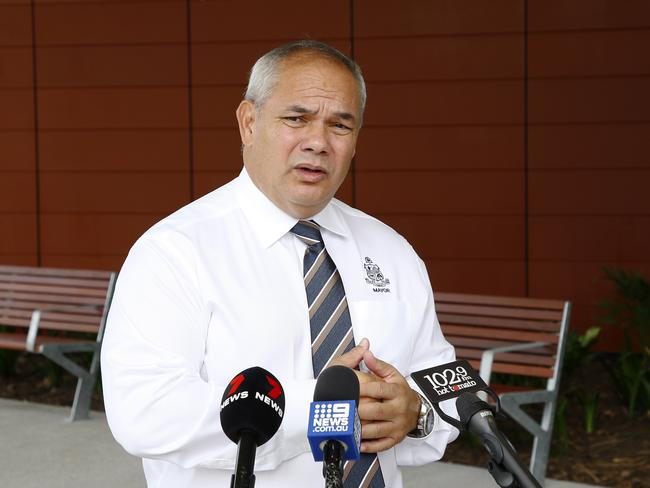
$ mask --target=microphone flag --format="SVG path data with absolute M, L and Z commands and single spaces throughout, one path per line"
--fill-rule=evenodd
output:
M 335 401 L 313 401 L 310 406 L 309 423 L 307 435 L 315 462 L 324 460 L 324 445 L 328 440 L 337 441 L 344 445 L 343 460 L 356 460 L 360 459 L 361 425 L 354 400 L 339 400 Z

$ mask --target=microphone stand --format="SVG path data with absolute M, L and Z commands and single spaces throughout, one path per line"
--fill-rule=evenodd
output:
M 231 481 L 230 488 L 254 488 L 255 484 L 255 476 L 253 473 L 255 460 L 256 448 L 257 447 L 255 434 L 249 430 L 242 430 L 238 445 L 237 460 L 235 469 L 235 473 L 231 477 Z
M 489 472 L 492 476 L 498 485 L 503 488 L 520 488 L 520 486 L 511 473 L 505 469 L 502 465 L 499 464 L 492 458 L 489 459 L 487 468 Z
M 342 456 L 344 447 L 339 441 L 327 441 L 324 446 L 323 475 L 325 479 L 325 488 L 343 488 L 342 478 L 344 463 Z
M 488 463 L 488 470 L 498 485 L 503 488 L 542 488 L 538 482 L 532 475 L 529 470 L 522 466 L 516 457 L 496 443 L 490 435 L 481 435 L 480 437 L 490 455 Z M 509 440 L 500 432 L 495 433 L 503 446 L 510 446 L 514 450 Z M 510 468 L 506 467 L 506 462 L 503 462 L 507 456 L 511 460 L 507 464 Z

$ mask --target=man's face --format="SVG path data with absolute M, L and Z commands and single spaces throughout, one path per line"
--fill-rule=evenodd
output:
M 280 208 L 293 217 L 300 218 L 310 217 L 323 209 L 334 195 L 348 172 L 355 149 L 361 116 L 357 81 L 348 70 L 333 61 L 297 55 L 281 63 L 277 84 L 262 106 L 256 109 L 251 102 L 243 101 L 236 112 L 244 149 L 244 163 L 252 180 L 263 193 Z

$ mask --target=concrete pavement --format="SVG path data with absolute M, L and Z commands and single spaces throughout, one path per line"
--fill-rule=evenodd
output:
M 140 460 L 127 454 L 112 438 L 103 413 L 91 412 L 91 420 L 68 423 L 64 422 L 70 408 L 43 405 L 0 398 L 0 487 L 5 488 L 146 488 Z M 456 487 L 493 488 L 497 486 L 486 469 L 439 462 L 416 468 L 404 469 L 405 488 L 443 488 Z M 594 486 L 562 481 L 548 480 L 545 488 L 592 488 Z

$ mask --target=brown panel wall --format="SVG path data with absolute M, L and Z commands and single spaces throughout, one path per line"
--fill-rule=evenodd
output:
M 36 265 L 38 260 L 37 251 L 36 173 L 34 125 L 32 26 L 31 8 L 29 2 L 0 3 L 0 262 Z
M 153 223 L 190 200 L 188 76 L 186 3 L 180 0 L 165 2 L 38 2 L 36 11 L 41 187 L 41 240 L 43 265 L 80 266 L 118 269 L 133 240 Z
M 530 295 L 567 297 L 575 301 L 573 324 L 580 329 L 597 324 L 599 312 L 594 303 L 613 296 L 613 286 L 602 279 L 602 266 L 623 267 L 650 275 L 650 200 L 647 195 L 650 182 L 650 161 L 647 157 L 647 142 L 650 135 L 650 99 L 647 88 L 650 81 L 650 62 L 647 54 L 650 43 L 650 4 L 642 1 L 620 2 L 607 1 L 591 2 L 584 0 L 551 4 L 538 0 L 529 0 L 529 144 L 528 151 L 530 170 Z M 601 343 L 612 349 L 620 335 L 606 328 Z
M 355 55 L 364 72 L 368 86 L 369 101 L 357 154 L 356 205 L 384 220 L 409 239 L 425 261 L 435 290 L 523 295 L 525 287 L 524 239 L 523 134 L 524 102 L 523 85 L 523 11 L 518 0 L 485 3 L 477 0 L 468 2 L 418 1 L 401 3 L 398 9 L 389 1 L 355 1 Z
M 11 0 L 0 3 L 0 262 L 118 269 L 130 245 L 144 230 L 171 211 L 229 181 L 242 168 L 235 110 L 242 96 L 249 67 L 260 54 L 288 40 L 307 37 L 326 41 L 356 58 L 364 71 L 370 97 L 353 169 L 337 196 L 387 222 L 410 240 L 427 265 L 435 290 L 563 298 L 575 301 L 573 325 L 581 330 L 594 323 L 594 301 L 611 294 L 611 286 L 599 278 L 602 265 L 622 266 L 650 274 L 650 201 L 646 196 L 650 173 L 646 141 L 650 139 L 650 99 L 647 88 L 650 75 L 650 5 L 647 1 L 575 0 L 550 3 L 542 0 L 413 0 L 397 4 L 388 0 L 209 2 L 203 0 L 129 1 L 106 0 L 88 1 L 39 0 L 34 4 L 35 47 L 32 40 L 32 8 L 28 0 Z

